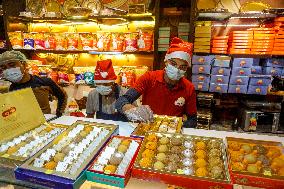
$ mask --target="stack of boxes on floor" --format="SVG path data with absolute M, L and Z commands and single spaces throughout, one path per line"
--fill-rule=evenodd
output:
M 234 93 L 249 94 L 266 95 L 272 80 L 271 76 L 280 75 L 284 76 L 284 59 L 267 59 L 261 62 L 263 66 L 260 66 L 260 63 L 259 59 L 247 58 L 235 58 L 231 60 L 231 57 L 227 56 L 212 55 L 206 56 L 200 56 L 194 55 L 192 59 L 193 66 L 192 67 L 192 81 L 194 85 L 196 90 L 202 91 L 206 91 L 222 93 Z
M 194 50 L 194 52 L 197 52 L 210 53 L 211 37 L 211 21 L 203 21 L 205 22 L 198 21 L 197 23 L 196 21 L 195 32 Z
M 194 85 L 196 90 L 203 91 L 208 91 L 209 88 L 210 76 L 211 65 L 214 58 L 214 56 L 195 56 L 194 54 L 192 61 L 193 66 L 192 67 L 192 73 L 193 73 L 192 77 L 192 81 Z
M 253 59 L 251 58 L 234 58 L 232 65 L 232 72 L 230 80 L 230 84 L 228 93 L 239 93 L 246 94 L 247 92 L 247 88 L 249 80 L 249 76 L 251 75 L 251 68 L 253 64 Z
M 225 56 L 215 56 L 215 60 L 214 61 L 212 70 L 211 75 L 210 86 L 209 91 L 212 92 L 226 93 L 228 89 L 228 85 L 230 77 L 230 65 L 231 57 Z
M 178 28 L 178 37 L 182 39 L 184 41 L 188 41 L 189 39 L 189 23 L 179 23 Z
M 160 27 L 159 30 L 158 48 L 158 51 L 167 51 L 168 47 L 169 49 L 170 39 L 170 27 Z

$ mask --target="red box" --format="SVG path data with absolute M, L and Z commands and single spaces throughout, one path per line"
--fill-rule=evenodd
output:
M 132 171 L 132 176 L 140 179 L 154 181 L 163 182 L 167 184 L 171 184 L 192 189 L 214 189 L 212 188 L 232 189 L 233 187 L 230 181 L 229 174 L 227 171 L 226 159 L 223 154 L 223 158 L 222 159 L 224 163 L 224 179 L 214 179 L 210 177 L 200 177 L 193 175 L 189 175 L 177 174 L 180 172 L 170 172 L 166 169 L 162 170 L 156 170 L 152 168 L 146 168 L 140 167 L 139 163 L 139 159 L 141 158 L 147 142 L 147 137 L 153 134 L 160 137 L 165 136 L 170 138 L 173 137 L 179 137 L 174 134 L 155 132 L 148 132 L 144 139 Z M 205 140 L 220 140 L 220 139 L 208 137 L 201 137 Z M 187 137 L 195 138 L 195 136 L 183 135 L 184 138 L 189 138 Z M 226 152 L 222 150 L 222 154 Z M 181 134 L 176 134 L 179 135 Z M 223 142 L 222 145 L 223 147 Z
M 230 149 L 230 147 L 227 151 L 228 153 L 228 164 L 230 176 L 231 180 L 233 184 L 245 185 L 249 186 L 273 189 L 284 189 L 284 176 L 280 176 L 275 174 L 271 176 L 262 174 L 263 173 L 251 173 L 247 171 L 241 171 L 233 170 L 232 167 L 231 154 L 229 153 Z M 265 146 L 268 150 L 268 151 L 272 148 L 277 147 L 281 151 L 282 148 L 282 155 L 283 157 L 284 151 L 282 144 L 280 143 L 270 141 L 261 141 L 248 139 L 244 139 L 227 137 L 227 143 L 230 144 L 230 142 L 237 142 L 242 144 L 246 144 L 257 145 L 257 144 Z

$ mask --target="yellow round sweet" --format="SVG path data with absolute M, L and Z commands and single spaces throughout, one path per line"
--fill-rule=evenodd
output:
M 131 142 L 131 140 L 125 139 L 127 140 L 123 140 L 121 143 L 121 145 L 129 146 Z
M 54 157 L 54 161 L 57 162 L 62 161 L 64 159 L 65 155 L 64 153 L 57 153 Z
M 89 134 L 87 132 L 83 130 L 83 131 L 80 132 L 80 136 L 85 137 Z
M 116 171 L 117 167 L 114 165 L 106 165 L 104 168 L 104 172 L 108 174 L 114 174 Z
M 197 150 L 195 154 L 197 158 L 205 159 L 207 155 L 205 151 L 203 150 Z
M 52 170 L 54 170 L 57 164 L 55 161 L 51 161 L 47 163 L 46 163 L 44 167 L 47 169 Z
M 142 158 L 139 162 L 139 165 L 142 167 L 146 168 L 150 167 L 152 162 L 151 158 L 145 157 L 146 158 Z
M 206 143 L 202 141 L 200 141 L 196 143 L 196 149 L 199 150 L 205 150 L 206 148 Z
M 147 149 L 145 150 L 144 151 L 142 154 L 143 159 L 145 157 L 149 157 L 150 158 L 154 157 L 155 153 L 155 151 Z
M 275 170 L 277 170 L 284 167 L 284 162 L 281 158 L 277 157 L 278 158 L 274 158 L 271 164 L 271 168 Z
M 117 150 L 122 153 L 125 153 L 127 151 L 128 147 L 129 146 L 121 145 L 123 144 L 119 145 L 118 149 Z
M 204 167 L 200 167 L 202 168 L 198 168 L 195 173 L 196 175 L 197 176 L 202 177 L 206 177 L 208 174 L 208 172 L 206 168 Z
M 207 166 L 207 162 L 203 159 L 202 158 L 198 159 L 195 161 L 196 166 L 200 168 L 201 167 L 206 167 Z

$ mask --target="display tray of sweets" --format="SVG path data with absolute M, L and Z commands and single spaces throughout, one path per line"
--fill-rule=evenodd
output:
M 181 117 L 167 116 L 158 115 L 154 115 L 154 121 L 151 123 L 140 123 L 135 129 L 131 135 L 131 136 L 136 137 L 143 137 L 149 131 L 155 131 L 173 133 L 180 133 L 183 122 Z
M 168 184 L 174 184 L 184 187 L 207 188 L 212 187 L 233 188 L 230 183 L 229 174 L 227 170 L 227 165 L 225 149 L 222 139 L 205 137 L 200 137 L 188 135 L 164 133 L 158 132 L 148 132 L 144 139 L 137 158 L 132 172 L 132 176 L 138 178 L 146 180 L 162 181 Z
M 142 142 L 142 139 L 130 137 L 117 136 L 113 136 L 111 140 L 107 144 L 89 167 L 86 172 L 87 180 L 104 184 L 120 187 L 125 187 L 131 175 L 131 171 L 135 160 Z
M 0 142 L 0 164 L 21 164 L 35 154 L 52 141 L 59 135 L 66 130 L 67 126 L 46 123 L 34 128 L 26 131 L 12 138 L 4 140 Z
M 118 133 L 118 127 L 115 125 L 78 121 L 60 135 L 51 143 L 44 148 L 27 161 L 21 166 L 15 170 L 16 179 L 30 181 L 42 185 L 54 188 L 67 188 L 72 187 L 77 184 L 77 179 L 82 177 L 82 173 L 92 159 L 109 139 L 113 135 Z
M 228 155 L 229 169 L 231 176 L 232 182 L 235 184 L 248 185 L 250 186 L 271 188 L 276 189 L 284 188 L 284 149 L 281 143 L 266 141 L 251 140 L 247 139 L 232 138 L 228 137 L 227 139 L 228 147 Z

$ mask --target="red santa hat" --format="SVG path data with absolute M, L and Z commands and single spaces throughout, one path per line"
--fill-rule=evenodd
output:
M 94 75 L 94 83 L 105 83 L 116 82 L 114 81 L 118 78 L 117 77 L 115 73 L 112 65 L 112 61 L 110 59 L 106 59 L 108 60 L 97 61 L 97 64 Z
M 187 61 L 187 62 L 190 67 L 191 63 L 191 59 L 193 46 L 192 43 L 186 42 L 185 42 L 181 39 L 176 37 L 174 38 L 173 38 L 169 48 L 165 56 L 165 61 L 174 58 L 178 58 Z

